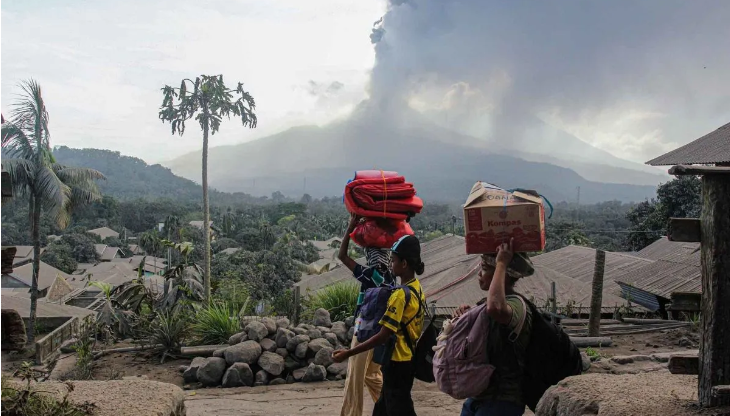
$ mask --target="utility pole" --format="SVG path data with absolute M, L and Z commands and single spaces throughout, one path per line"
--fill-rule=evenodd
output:
M 452 234 L 455 235 L 455 231 L 456 221 L 457 219 L 455 215 L 452 215 Z
M 588 332 L 590 337 L 598 337 L 600 332 L 601 309 L 602 303 L 602 297 L 605 263 L 605 251 L 601 250 L 596 250 L 594 272 L 592 286 L 591 307 L 590 311 Z
M 577 187 L 577 189 L 576 210 L 575 222 L 577 223 L 579 221 L 580 201 L 580 186 Z

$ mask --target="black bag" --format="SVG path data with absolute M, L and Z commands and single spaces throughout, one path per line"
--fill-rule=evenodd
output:
M 415 348 L 405 325 L 401 324 L 405 339 L 412 353 L 412 359 L 415 378 L 425 382 L 431 383 L 435 381 L 433 369 L 433 357 L 435 353 L 432 347 L 437 344 L 437 340 L 438 332 L 435 327 L 434 320 L 430 315 L 427 308 L 422 308 L 422 304 L 420 294 L 418 294 L 419 305 L 419 309 L 416 316 L 424 309 L 429 320 L 422 331 L 421 335 L 416 344 Z
M 530 308 L 532 317 L 532 328 L 529 342 L 525 354 L 525 378 L 523 386 L 523 397 L 528 407 L 534 412 L 537 405 L 542 396 L 549 387 L 556 384 L 567 377 L 582 374 L 582 361 L 579 349 L 574 344 L 560 326 L 555 324 L 538 310 L 536 306 L 524 297 L 520 295 L 526 306 Z

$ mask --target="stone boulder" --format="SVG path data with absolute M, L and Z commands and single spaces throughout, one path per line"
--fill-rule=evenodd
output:
M 348 328 L 353 326 L 354 324 L 354 317 L 352 316 L 348 317 L 344 320 L 345 324 Z
M 295 327 L 290 329 L 293 332 L 297 335 L 307 335 L 309 331 L 308 329 L 300 327 Z
M 27 340 L 26 328 L 24 322 L 18 312 L 13 309 L 1 309 L 1 313 L 2 341 L 2 350 L 10 350 L 19 351 L 25 348 Z
M 304 376 L 301 380 L 305 382 L 310 382 L 323 381 L 326 379 L 327 371 L 324 367 L 320 365 L 310 364 L 306 369 Z
M 266 371 L 262 370 L 260 370 L 255 374 L 255 378 L 254 385 L 257 386 L 267 385 L 269 381 L 269 375 Z
M 297 360 L 292 357 L 287 357 L 285 360 L 285 370 L 290 373 L 297 369 L 303 367 Z
M 302 381 L 307 372 L 307 368 L 301 368 L 294 370 L 291 374 L 294 380 L 294 381 L 298 382 Z
M 324 338 L 330 343 L 332 347 L 336 347 L 338 343 L 338 337 L 333 333 L 326 333 L 325 335 L 324 333 Z
M 258 361 L 258 365 L 264 370 L 271 375 L 278 376 L 284 372 L 285 366 L 285 359 L 279 355 L 275 353 L 266 351 L 262 353 Z
M 345 361 L 341 363 L 334 363 L 328 366 L 326 371 L 330 374 L 343 377 L 344 378 L 347 374 L 347 361 Z
M 286 348 L 278 348 L 274 351 L 283 358 L 287 358 L 289 355 L 288 349 L 287 351 Z
M 276 351 L 277 347 L 277 346 L 276 342 L 268 338 L 266 338 L 262 340 L 261 339 L 260 344 L 264 352 L 265 351 L 272 352 Z
M 284 328 L 278 328 L 275 338 L 277 347 L 282 348 L 286 348 L 288 342 L 297 335 L 293 332 Z
M 227 348 L 224 353 L 226 362 L 231 365 L 237 362 L 242 362 L 250 365 L 257 361 L 262 352 L 262 348 L 258 342 L 249 340 Z
M 285 317 L 281 317 L 280 319 L 279 317 L 276 321 L 277 328 L 283 328 L 285 329 L 289 327 L 290 323 L 289 319 Z
M 287 342 L 286 349 L 291 352 L 295 351 L 298 345 L 309 342 L 310 338 L 306 335 L 296 335 L 296 336 Z
M 253 373 L 249 365 L 245 363 L 235 363 L 230 366 L 224 375 L 222 382 L 222 386 L 227 388 L 234 387 L 251 386 L 253 385 L 254 377 Z
M 327 346 L 318 350 L 318 351 L 315 355 L 313 363 L 316 365 L 320 365 L 326 367 L 333 364 L 332 353 L 334 351 L 332 347 Z
M 322 338 L 323 336 L 321 331 L 317 329 L 312 329 L 310 330 L 309 330 L 307 335 L 313 340 L 315 339 Z
M 300 359 L 304 359 L 308 356 L 307 355 L 309 349 L 308 346 L 308 342 L 305 342 L 298 344 L 295 349 L 294 356 Z
M 197 376 L 197 380 L 205 386 L 208 387 L 216 386 L 220 385 L 225 372 L 226 372 L 226 360 L 218 357 L 205 358 L 205 362 L 198 367 Z
M 347 335 L 347 342 L 351 342 L 353 337 L 354 337 L 355 328 L 354 327 L 350 327 L 348 330 Z
M 332 326 L 331 318 L 330 317 L 330 313 L 326 309 L 320 308 L 316 310 L 315 309 L 313 322 L 314 326 L 321 326 L 328 327 Z
M 275 335 L 278 327 L 275 320 L 273 318 L 269 317 L 265 317 L 261 319 L 261 321 L 268 330 L 268 335 Z
M 225 348 L 222 348 L 215 350 L 212 355 L 214 357 L 224 358 Z
M 348 329 L 345 324 L 346 323 L 342 322 L 339 321 L 332 324 L 332 331 L 342 343 L 346 343 L 347 341 L 348 333 Z
M 254 341 L 259 342 L 268 336 L 269 332 L 268 328 L 261 322 L 254 321 L 249 323 L 247 327 L 248 339 Z
M 327 327 L 319 326 L 318 325 L 315 329 L 319 330 L 323 335 L 331 332 L 331 328 Z
M 329 341 L 323 338 L 318 338 L 320 339 L 315 339 L 311 341 L 308 343 L 308 347 L 310 351 L 310 355 L 314 356 L 320 349 L 325 348 L 331 348 L 332 346 Z
M 228 344 L 231 345 L 235 345 L 242 342 L 247 340 L 248 338 L 247 333 L 245 332 L 239 332 L 229 337 Z
M 198 381 L 197 376 L 197 372 L 200 366 L 205 362 L 206 358 L 204 357 L 195 357 L 187 368 L 183 373 L 183 379 L 185 384 L 194 383 Z
M 287 381 L 285 379 L 281 378 L 275 378 L 269 382 L 269 385 L 282 385 L 287 383 Z

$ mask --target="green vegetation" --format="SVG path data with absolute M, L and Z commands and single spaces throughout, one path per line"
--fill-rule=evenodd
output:
M 305 316 L 312 315 L 315 309 L 323 308 L 329 311 L 333 321 L 343 320 L 352 314 L 357 304 L 357 300 L 359 293 L 359 286 L 354 282 L 346 281 L 327 286 L 315 293 L 309 295 L 306 307 Z
M 185 340 L 190 335 L 190 321 L 184 311 L 177 310 L 159 312 L 148 326 L 141 331 L 143 341 L 149 345 L 159 346 L 155 349 L 161 355 L 161 364 L 168 357 L 173 357 L 180 352 L 180 348 Z
M 201 308 L 197 312 L 191 328 L 195 342 L 201 345 L 207 345 L 226 344 L 231 336 L 240 331 L 240 323 L 238 311 L 231 309 L 227 303 L 218 303 L 214 302 L 209 305 Z

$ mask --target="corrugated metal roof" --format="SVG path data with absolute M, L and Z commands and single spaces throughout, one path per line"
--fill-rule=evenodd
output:
M 671 293 L 678 292 L 701 293 L 702 289 L 701 278 L 701 253 L 697 251 L 683 258 L 673 257 L 664 258 L 619 277 L 616 280 L 628 285 L 667 299 L 671 298 Z
M 663 237 L 638 252 L 636 256 L 652 260 L 656 260 L 665 259 L 669 260 L 673 259 L 682 259 L 689 255 L 700 247 L 700 243 L 682 242 L 669 241 L 667 237 Z
M 704 136 L 685 145 L 645 163 L 655 166 L 687 164 L 717 164 L 730 162 L 730 123 L 729 123 Z

